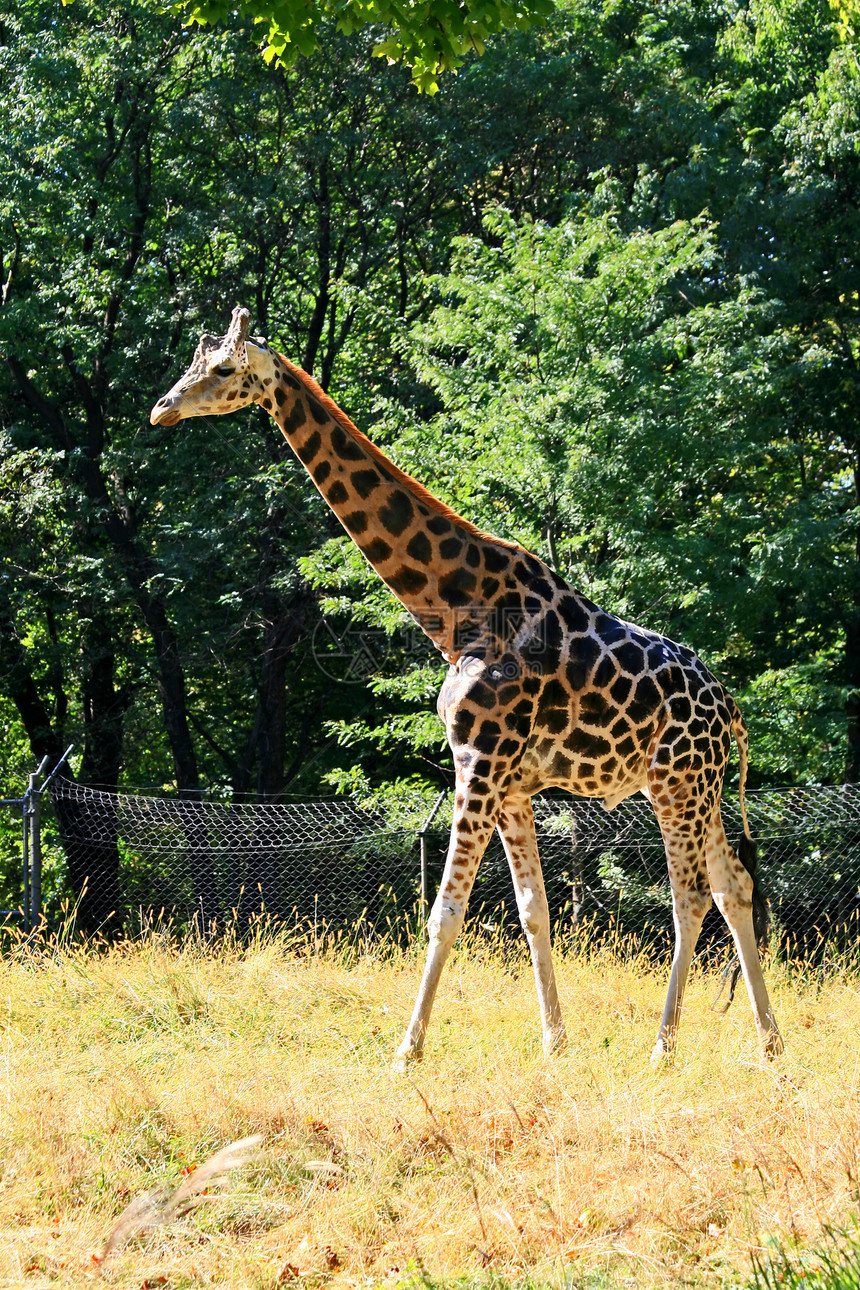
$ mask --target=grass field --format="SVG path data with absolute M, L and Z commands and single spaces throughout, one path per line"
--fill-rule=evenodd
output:
M 541 1056 L 532 979 L 527 962 L 475 944 L 458 950 L 442 981 L 424 1062 L 409 1080 L 390 1075 L 392 1051 L 411 1010 L 422 952 L 350 956 L 333 949 L 318 954 L 261 937 L 251 948 L 175 946 L 158 938 L 95 953 L 55 945 L 38 954 L 11 952 L 0 963 L 1 1285 L 260 1287 L 466 1283 L 596 1287 L 745 1284 L 754 1252 L 808 1250 L 856 1211 L 860 1173 L 860 977 L 846 969 L 818 977 L 772 966 L 768 976 L 788 1052 L 773 1064 L 760 1060 L 745 995 L 724 1018 L 709 1010 L 717 979 L 698 974 L 691 982 L 678 1052 L 671 1065 L 654 1073 L 648 1063 L 667 975 L 608 951 L 560 955 L 560 988 L 570 1035 L 569 1052 L 549 1061 Z M 232 1174 L 185 1215 L 139 1236 L 104 1262 L 98 1258 L 111 1227 L 134 1195 L 162 1184 L 174 1186 L 224 1144 L 251 1134 L 265 1135 L 257 1160 Z

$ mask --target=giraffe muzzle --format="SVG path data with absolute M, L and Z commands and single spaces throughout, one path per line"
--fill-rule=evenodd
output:
M 166 396 L 157 402 L 151 410 L 150 418 L 151 424 L 169 426 L 177 423 L 181 417 L 180 411 L 175 405 L 173 401 Z

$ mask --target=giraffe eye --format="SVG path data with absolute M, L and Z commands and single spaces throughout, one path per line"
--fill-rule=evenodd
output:
M 233 366 L 229 364 L 223 364 L 212 369 L 215 374 L 220 377 L 226 377 L 232 375 L 235 370 Z

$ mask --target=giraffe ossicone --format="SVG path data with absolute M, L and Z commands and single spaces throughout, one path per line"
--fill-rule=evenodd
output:
M 268 410 L 348 535 L 451 665 L 437 702 L 453 754 L 456 782 L 454 814 L 444 873 L 428 922 L 429 947 L 414 1011 L 395 1059 L 401 1069 L 420 1057 L 442 969 L 462 924 L 479 862 L 494 829 L 501 835 L 534 968 L 545 1052 L 561 1049 L 565 1034 L 551 958 L 549 913 L 539 858 L 531 798 L 550 786 L 601 799 L 609 810 L 637 791 L 649 797 L 663 835 L 672 892 L 675 946 L 667 997 L 652 1059 L 657 1062 L 670 1050 L 678 1027 L 682 998 L 701 924 L 713 896 L 731 931 L 763 1050 L 770 1056 L 783 1050 L 759 959 L 754 903 L 764 909 L 754 878 L 755 855 L 744 804 L 748 744 L 746 729 L 735 701 L 690 649 L 601 610 L 520 545 L 496 538 L 460 517 L 384 456 L 305 372 L 249 334 L 249 311 L 236 308 L 226 337 L 202 336 L 188 371 L 151 410 L 153 424 L 171 425 L 184 418 L 232 412 L 253 402 Z M 743 834 L 737 852 L 730 846 L 721 821 L 719 800 L 733 736 L 739 749 Z

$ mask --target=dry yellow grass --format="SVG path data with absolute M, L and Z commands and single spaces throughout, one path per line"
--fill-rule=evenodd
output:
M 155 940 L 96 953 L 54 948 L 38 956 L 15 953 L 0 961 L 0 1125 L 0 1284 L 259 1287 L 433 1282 L 460 1277 L 481 1285 L 519 1279 L 556 1287 L 738 1284 L 749 1270 L 749 1250 L 774 1236 L 806 1245 L 856 1206 L 860 1133 L 858 980 L 847 971 L 816 980 L 772 968 L 769 979 L 788 1050 L 775 1064 L 760 1061 L 745 997 L 724 1018 L 709 1011 L 716 979 L 698 975 L 691 982 L 678 1054 L 672 1066 L 654 1073 L 647 1062 L 662 1004 L 666 973 L 607 954 L 561 956 L 558 975 L 570 1033 L 570 1051 L 550 1061 L 541 1057 L 531 969 L 478 946 L 457 953 L 443 979 L 424 1062 L 407 1082 L 388 1073 L 393 1049 L 411 1009 L 421 952 L 345 962 L 334 953 L 314 956 L 262 941 L 250 949 L 177 947 Z M 225 1143 L 257 1133 L 265 1134 L 260 1158 L 180 1220 L 141 1236 L 101 1266 L 96 1258 L 113 1223 L 134 1194 L 181 1177 Z

